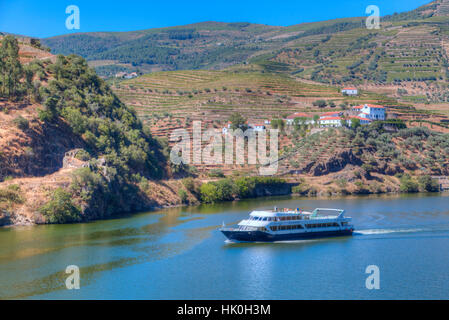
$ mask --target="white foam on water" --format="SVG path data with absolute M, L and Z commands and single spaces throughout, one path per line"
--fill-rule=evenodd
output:
M 431 229 L 415 228 L 412 228 L 408 229 L 375 229 L 359 230 L 355 230 L 353 234 L 356 235 L 360 234 L 363 235 L 374 235 L 381 234 L 402 233 L 414 233 L 418 232 L 431 231 Z

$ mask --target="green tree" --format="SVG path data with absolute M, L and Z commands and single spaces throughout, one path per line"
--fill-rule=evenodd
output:
M 322 100 L 315 100 L 317 101 L 313 102 L 313 106 L 318 106 L 316 107 L 323 108 L 327 106 L 327 105 L 326 101 L 321 99 Z
M 400 191 L 406 193 L 414 193 L 419 191 L 419 186 L 418 184 L 410 175 L 406 174 L 400 178 Z
M 66 191 L 61 188 L 57 188 L 54 192 L 51 197 L 50 201 L 40 208 L 40 212 L 47 218 L 49 223 L 66 223 L 77 222 L 81 221 L 81 213 L 80 208 L 73 203 L 71 193 Z
M 441 189 L 437 180 L 428 175 L 423 175 L 425 176 L 421 176 L 418 178 L 418 182 L 420 186 L 424 191 L 431 192 L 437 192 Z
M 231 129 L 235 130 L 236 129 L 242 129 L 244 132 L 247 128 L 246 120 L 239 112 L 235 112 L 230 116 L 229 120 L 231 123 Z
M 351 128 L 354 129 L 358 128 L 361 125 L 360 120 L 361 119 L 356 118 L 352 118 L 351 121 Z
M 0 95 L 4 96 L 11 100 L 17 99 L 21 85 L 20 81 L 23 76 L 23 69 L 21 64 L 19 60 L 19 48 L 18 41 L 13 36 L 7 35 L 9 36 L 4 37 L 0 49 L 0 74 L 1 90 Z

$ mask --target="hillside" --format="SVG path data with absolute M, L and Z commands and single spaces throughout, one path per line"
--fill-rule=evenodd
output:
M 276 33 L 281 28 L 247 23 L 231 23 L 206 22 L 184 26 L 154 29 L 132 32 L 109 32 L 83 33 L 67 35 L 45 39 L 42 42 L 51 48 L 53 53 L 69 54 L 73 53 L 81 55 L 91 62 L 100 74 L 110 75 L 121 70 L 139 70 L 143 72 L 184 69 L 219 69 L 245 60 L 261 48 L 260 44 Z
M 284 27 L 276 27 L 246 23 L 229 23 L 207 22 L 183 26 L 128 32 L 79 33 L 43 39 L 43 43 L 51 48 L 54 53 L 75 53 L 84 56 L 101 75 L 110 76 L 119 71 L 138 71 L 143 73 L 168 70 L 202 69 L 215 70 L 243 63 L 252 63 L 269 72 L 288 73 L 297 77 L 330 84 L 343 85 L 349 84 L 362 86 L 368 89 L 382 89 L 390 95 L 420 102 L 446 102 L 449 98 L 447 91 L 449 79 L 447 45 L 449 38 L 448 0 L 438 0 L 411 11 L 381 18 L 381 30 L 367 30 L 364 18 L 348 18 Z
M 28 45 L 9 36 L 1 39 L 0 58 L 0 224 L 57 223 L 77 222 L 109 217 L 118 214 L 180 203 L 179 197 L 174 190 L 179 189 L 180 182 L 169 180 L 172 168 L 167 164 L 164 147 L 144 128 L 133 112 L 117 99 L 105 82 L 101 80 L 81 57 L 48 56 L 34 45 L 35 50 L 29 50 Z M 168 180 L 160 182 L 162 177 Z

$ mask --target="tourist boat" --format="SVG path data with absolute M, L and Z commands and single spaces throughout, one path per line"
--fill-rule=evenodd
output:
M 351 223 L 352 218 L 344 216 L 345 210 L 318 208 L 311 212 L 303 211 L 299 209 L 290 209 L 286 208 L 280 210 L 275 207 L 274 210 L 265 211 L 255 211 L 251 212 L 249 218 L 241 221 L 236 227 L 223 227 L 219 229 L 228 239 L 234 241 L 259 242 L 287 241 L 320 238 L 324 237 L 347 236 L 352 235 L 354 228 Z

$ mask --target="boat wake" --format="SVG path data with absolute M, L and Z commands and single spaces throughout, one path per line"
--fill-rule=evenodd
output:
M 378 235 L 382 234 L 401 233 L 413 233 L 422 232 L 435 231 L 434 229 L 426 228 L 403 228 L 399 229 L 375 229 L 359 230 L 355 230 L 353 234 L 354 235 Z

